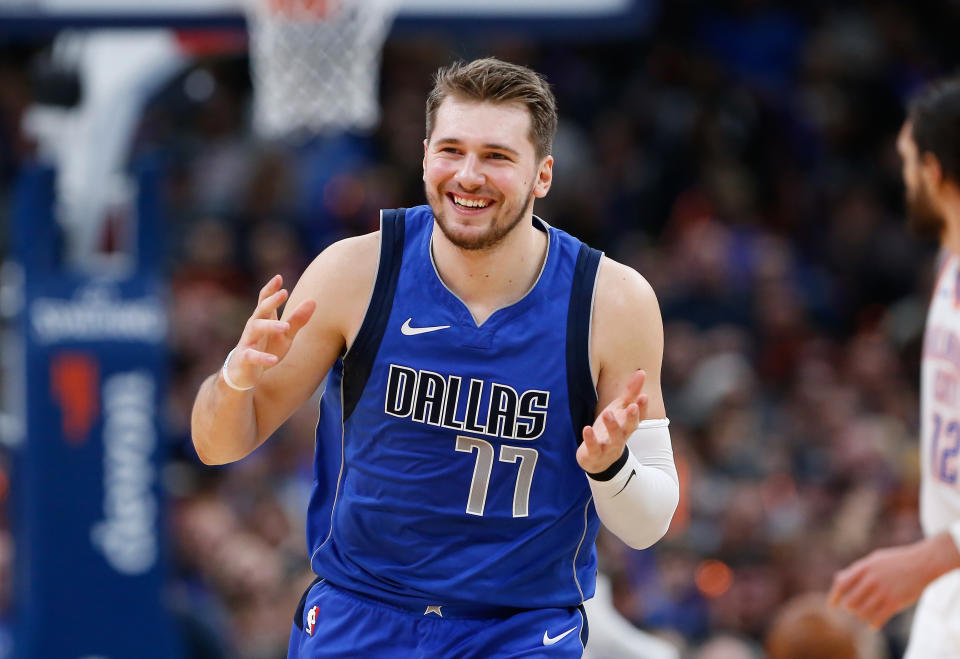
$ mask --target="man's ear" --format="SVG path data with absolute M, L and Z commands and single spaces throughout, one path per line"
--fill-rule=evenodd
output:
M 536 198 L 542 198 L 546 196 L 552 184 L 553 170 L 554 159 L 552 155 L 547 155 L 538 169 L 537 174 L 537 179 L 533 188 L 533 193 Z

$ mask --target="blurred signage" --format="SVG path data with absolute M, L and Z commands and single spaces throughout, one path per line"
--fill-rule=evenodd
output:
M 165 311 L 155 296 L 130 299 L 121 298 L 116 287 L 99 283 L 82 284 L 70 299 L 40 297 L 32 300 L 30 307 L 30 324 L 36 341 L 44 344 L 65 341 L 138 341 L 155 342 L 163 340 L 166 330 L 166 320 Z
M 166 325 L 164 288 L 157 270 L 159 244 L 148 224 L 155 221 L 153 178 L 141 179 L 139 268 L 114 277 L 65 269 L 58 265 L 52 205 L 53 173 L 36 167 L 23 172 L 14 209 L 14 257 L 22 264 L 22 303 L 17 321 L 24 356 L 17 384 L 25 390 L 23 441 L 15 445 L 12 499 L 16 556 L 14 612 L 14 656 L 65 659 L 83 657 L 163 659 L 180 656 L 165 598 L 164 518 L 160 471 L 163 460 L 160 417 L 166 375 Z M 79 595 L 86 602 L 50 626 L 50 611 Z
M 102 516 L 92 527 L 91 536 L 94 545 L 102 554 L 108 565 L 120 574 L 129 575 L 146 574 L 156 565 L 159 552 L 158 541 L 159 503 L 154 491 L 158 473 L 152 459 L 157 449 L 156 412 L 156 379 L 151 371 L 128 371 L 112 375 L 103 383 L 103 483 Z

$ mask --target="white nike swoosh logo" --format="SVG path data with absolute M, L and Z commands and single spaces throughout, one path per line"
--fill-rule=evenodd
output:
M 568 630 L 555 637 L 551 638 L 546 630 L 544 633 L 543 640 L 543 646 L 549 646 L 555 644 L 571 633 L 577 629 L 576 626 Z
M 450 325 L 425 327 L 411 327 L 410 324 L 412 318 L 408 318 L 403 324 L 400 331 L 405 335 L 409 336 L 432 332 L 449 328 Z

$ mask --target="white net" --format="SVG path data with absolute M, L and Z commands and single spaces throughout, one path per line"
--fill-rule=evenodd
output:
M 259 135 L 270 138 L 287 137 L 298 134 L 327 134 L 345 131 L 367 132 L 379 121 L 378 87 L 382 46 L 397 11 L 398 0 L 247 0 L 247 17 L 250 39 L 250 55 L 254 92 L 254 128 Z

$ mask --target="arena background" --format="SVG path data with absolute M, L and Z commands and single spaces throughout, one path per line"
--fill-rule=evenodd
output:
M 384 46 L 378 96 L 381 119 L 369 135 L 353 131 L 265 140 L 252 131 L 254 103 L 243 18 L 236 10 L 147 12 L 133 3 L 103 13 L 60 2 L 40 11 L 27 0 L 0 2 L 0 171 L 4 404 L 0 424 L 0 656 L 158 656 L 263 658 L 284 656 L 292 612 L 310 576 L 302 526 L 312 475 L 314 409 L 304 408 L 254 454 L 238 464 L 213 469 L 199 464 L 189 440 L 189 409 L 200 382 L 222 364 L 267 277 L 279 271 L 291 283 L 316 252 L 336 239 L 376 229 L 378 209 L 422 203 L 423 104 L 433 70 L 455 57 L 495 56 L 530 65 L 552 82 L 561 112 L 554 187 L 534 212 L 644 273 L 658 294 L 665 323 L 664 392 L 684 492 L 669 535 L 649 551 L 632 552 L 607 533 L 600 536 L 601 569 L 611 579 L 614 606 L 630 622 L 675 644 L 683 656 L 710 659 L 760 657 L 776 613 L 800 594 L 826 591 L 835 570 L 874 548 L 919 538 L 917 453 L 919 348 L 936 253 L 906 234 L 895 138 L 909 93 L 957 65 L 957 2 L 781 2 L 758 0 L 587 3 L 564 11 L 471 14 L 455 6 L 400 10 Z M 79 184 L 99 205 L 75 213 L 52 197 L 64 180 L 37 165 L 69 162 L 48 129 L 90 94 L 60 39 L 105 29 L 152 31 L 173 26 L 196 37 L 137 108 L 121 164 L 129 176 Z M 158 437 L 146 450 L 149 489 L 158 496 L 156 559 L 135 590 L 114 589 L 91 529 L 104 516 L 109 446 L 110 392 L 147 414 Z M 115 327 L 62 344 L 25 320 L 25 309 L 37 298 L 69 300 L 90 312 L 140 313 L 138 330 L 121 337 Z M 901 656 L 910 613 L 888 623 L 868 656 Z M 106 652 L 93 647 L 100 637 L 131 638 L 142 650 Z M 143 555 L 120 552 L 115 573 L 137 569 Z

